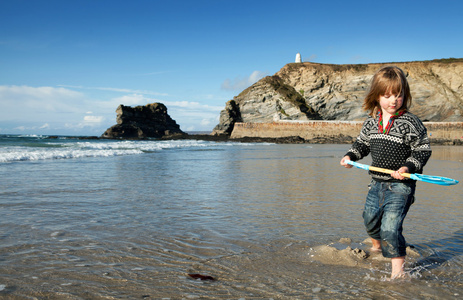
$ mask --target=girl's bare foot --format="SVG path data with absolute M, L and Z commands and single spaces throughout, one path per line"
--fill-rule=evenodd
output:
M 391 275 L 391 280 L 396 279 L 403 278 L 405 277 L 404 266 L 405 260 L 405 256 L 401 256 L 403 257 L 396 257 L 391 259 L 392 270 Z
M 400 272 L 396 274 L 391 274 L 391 278 L 390 278 L 391 280 L 400 279 L 406 278 L 406 273 L 404 272 Z
M 410 274 L 405 272 L 401 272 L 400 274 L 394 275 L 390 275 L 392 276 L 388 279 L 385 280 L 387 281 L 401 281 L 399 282 L 408 281 L 406 282 L 411 281 L 411 276 Z
M 370 249 L 371 252 L 379 252 L 383 251 L 381 249 L 381 244 L 380 240 L 378 240 L 371 238 L 372 243 L 372 247 Z

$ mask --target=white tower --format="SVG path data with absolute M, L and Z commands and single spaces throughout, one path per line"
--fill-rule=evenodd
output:
M 295 62 L 297 63 L 301 63 L 302 61 L 301 55 L 302 54 L 298 53 L 297 52 Z

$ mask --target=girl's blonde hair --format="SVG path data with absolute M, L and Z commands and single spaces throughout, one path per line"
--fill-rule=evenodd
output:
M 363 109 L 369 112 L 369 115 L 373 117 L 380 111 L 379 96 L 390 93 L 394 95 L 398 95 L 403 94 L 404 97 L 402 106 L 398 110 L 398 112 L 407 110 L 411 104 L 412 98 L 408 82 L 404 73 L 401 69 L 395 66 L 388 66 L 382 68 L 375 73 L 372 80 L 370 89 L 364 100 Z

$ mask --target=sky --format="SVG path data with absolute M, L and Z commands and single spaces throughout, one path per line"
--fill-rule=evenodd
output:
M 131 106 L 160 102 L 167 106 L 169 115 L 178 123 L 183 131 L 210 131 L 218 124 L 220 113 L 226 102 L 263 77 L 275 74 L 288 63 L 294 62 L 297 53 L 301 53 L 303 61 L 331 64 L 354 64 L 413 61 L 463 57 L 463 0 L 382 1 L 334 1 L 212 0 L 126 0 L 0 0 L 0 134 L 100 136 L 109 127 L 116 124 L 116 109 L 120 104 Z

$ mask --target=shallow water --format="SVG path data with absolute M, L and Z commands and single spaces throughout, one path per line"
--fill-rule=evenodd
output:
M 419 255 L 407 259 L 408 280 L 389 282 L 390 263 L 386 261 L 368 258 L 357 266 L 322 263 L 310 255 L 315 247 L 337 242 L 342 238 L 349 238 L 358 246 L 366 239 L 361 215 L 369 177 L 364 170 L 340 168 L 339 161 L 349 145 L 289 145 L 222 143 L 190 141 L 144 141 L 134 142 L 55 140 L 16 137 L 0 144 L 0 230 L 0 297 L 12 299 L 218 299 L 335 299 L 457 299 L 463 294 L 463 205 L 461 200 L 463 185 L 443 186 L 419 182 L 415 201 L 405 222 L 404 235 Z M 435 146 L 432 158 L 425 169 L 426 173 L 462 180 L 463 147 Z M 188 273 L 212 276 L 214 281 L 194 280 Z

